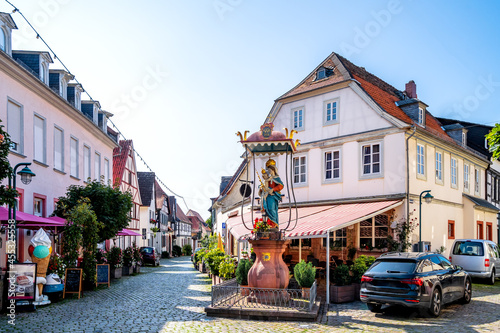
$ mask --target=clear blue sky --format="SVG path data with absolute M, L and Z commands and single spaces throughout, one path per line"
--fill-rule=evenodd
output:
M 409 80 L 416 81 L 418 97 L 427 104 L 434 115 L 493 125 L 500 120 L 500 68 L 498 64 L 500 57 L 500 5 L 498 1 L 313 1 L 211 0 L 141 1 L 11 0 L 30 21 L 94 99 L 100 101 L 102 108 L 115 114 L 113 120 L 127 139 L 133 139 L 135 147 L 161 179 L 175 192 L 185 197 L 189 206 L 208 218 L 209 198 L 217 196 L 221 175 L 232 175 L 239 163 L 242 150 L 234 133 L 243 130 L 257 131 L 277 97 L 297 84 L 334 50 L 402 91 Z M 13 17 L 20 29 L 14 33 L 14 49 L 46 50 L 16 12 Z M 11 6 L 0 0 L 0 11 L 11 12 Z M 139 161 L 138 170 L 147 170 Z

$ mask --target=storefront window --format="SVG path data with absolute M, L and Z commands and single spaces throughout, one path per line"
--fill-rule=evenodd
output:
M 361 248 L 369 249 L 376 248 L 381 249 L 387 247 L 387 238 L 389 230 L 389 223 L 388 216 L 384 215 L 377 215 L 379 216 L 365 220 L 360 223 L 360 239 L 359 243 Z

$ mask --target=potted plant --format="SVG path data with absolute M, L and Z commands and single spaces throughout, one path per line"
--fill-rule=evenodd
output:
M 228 280 L 234 278 L 235 271 L 235 267 L 234 260 L 229 256 L 225 256 L 223 261 L 219 264 L 219 273 L 221 278 L 225 280 Z
M 134 251 L 132 247 L 130 246 L 126 248 L 123 253 L 123 260 L 122 275 L 127 276 L 131 274 L 133 258 L 133 253 Z
M 107 259 L 110 266 L 111 278 L 117 279 L 121 278 L 122 274 L 122 251 L 119 247 L 113 246 L 109 251 L 107 255 Z
M 217 248 L 211 250 L 206 254 L 205 259 L 206 262 L 209 267 L 213 280 L 213 285 L 217 284 L 219 277 L 219 267 L 220 263 L 224 260 L 225 254 L 222 250 L 221 250 Z
M 133 253 L 133 260 L 135 263 L 134 269 L 134 273 L 140 273 L 140 268 L 143 262 L 142 254 L 141 253 L 139 247 L 136 246 L 134 242 Z
M 236 279 L 238 283 L 240 286 L 242 296 L 246 296 L 249 295 L 248 282 L 248 273 L 253 264 L 253 262 L 247 259 L 244 259 L 240 260 L 236 269 Z
M 295 279 L 298 283 L 302 289 L 303 298 L 310 298 L 310 289 L 315 281 L 316 272 L 316 268 L 312 264 L 311 262 L 307 263 L 302 259 L 294 268 L 294 275 Z
M 351 283 L 352 281 L 349 266 L 342 264 L 335 269 L 332 274 L 331 279 L 334 285 L 330 286 L 330 298 L 331 302 L 336 303 L 342 303 L 354 301 L 355 287 Z
M 355 300 L 359 300 L 360 296 L 360 292 L 361 280 L 362 276 L 375 260 L 375 256 L 369 256 L 361 255 L 356 259 L 350 269 L 352 274 L 352 283 L 355 289 L 354 292 Z

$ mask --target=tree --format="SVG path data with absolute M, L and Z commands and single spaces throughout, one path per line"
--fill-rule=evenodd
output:
M 3 130 L 4 125 L 0 125 L 0 182 L 4 179 L 9 177 L 12 171 L 12 168 L 7 158 L 10 150 L 10 147 L 12 143 L 8 134 L 8 133 Z M 0 206 L 6 204 L 14 206 L 15 202 L 15 199 L 18 195 L 17 191 L 10 188 L 6 185 L 0 185 Z
M 500 124 L 497 123 L 490 132 L 490 133 L 486 135 L 486 140 L 487 138 L 489 148 L 492 153 L 492 158 L 495 159 L 500 159 Z
M 59 198 L 54 214 L 61 217 L 68 219 L 69 211 L 78 205 L 79 201 L 85 198 L 89 198 L 89 203 L 97 218 L 97 221 L 101 223 L 99 230 L 99 237 L 97 242 L 102 242 L 108 239 L 115 237 L 117 232 L 128 226 L 130 219 L 129 214 L 133 206 L 132 200 L 132 196 L 129 192 L 123 193 L 117 188 L 110 187 L 98 181 L 93 181 L 84 186 L 71 185 L 67 191 L 66 196 Z
M 206 220 L 206 224 L 210 227 L 208 228 L 212 229 L 212 217 L 211 216 Z

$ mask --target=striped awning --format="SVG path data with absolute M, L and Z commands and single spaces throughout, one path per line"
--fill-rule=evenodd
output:
M 294 229 L 286 233 L 286 237 L 291 239 L 306 238 L 321 238 L 326 237 L 328 231 L 332 231 L 346 227 L 360 222 L 366 219 L 385 212 L 402 204 L 402 200 L 385 201 L 331 205 L 301 207 L 297 209 L 298 215 L 297 224 L 295 227 L 296 215 L 294 208 L 290 217 L 289 209 L 280 209 L 279 213 L 280 229 L 284 229 L 290 220 L 291 220 L 289 229 Z M 240 215 L 229 218 L 227 222 L 228 231 L 237 239 L 241 239 L 250 234 L 250 232 L 247 228 L 252 228 L 251 213 L 245 213 L 243 216 L 244 224 Z M 260 213 L 253 212 L 253 219 L 260 217 Z

